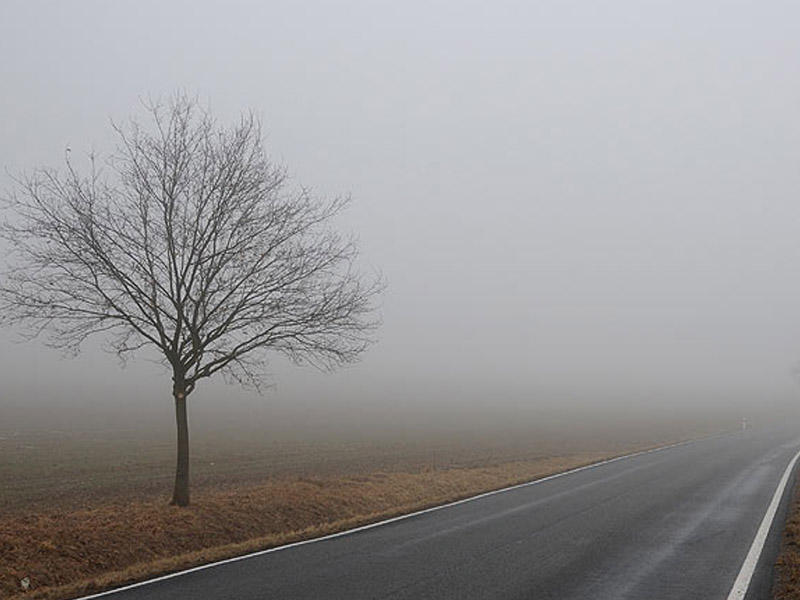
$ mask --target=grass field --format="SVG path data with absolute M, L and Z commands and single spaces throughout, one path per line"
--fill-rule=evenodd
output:
M 49 431 L 0 433 L 0 487 L 0 597 L 32 597 L 65 598 L 89 591 L 247 551 L 323 534 L 531 479 L 618 454 L 713 432 L 714 426 L 673 422 L 623 428 L 609 424 L 554 428 L 552 424 L 507 436 L 498 430 L 369 439 L 359 435 L 334 439 L 267 441 L 257 434 L 198 435 L 193 441 L 193 504 L 186 510 L 167 506 L 174 458 L 172 439 L 122 431 L 70 433 Z M 31 590 L 23 593 L 20 582 L 28 577 Z
M 484 426 L 456 432 L 426 432 L 367 436 L 360 432 L 300 439 L 280 438 L 256 431 L 202 431 L 191 436 L 192 484 L 194 490 L 236 486 L 277 478 L 357 475 L 376 472 L 412 472 L 428 469 L 486 466 L 581 453 L 621 453 L 630 449 L 697 435 L 720 425 L 716 422 L 683 421 L 617 424 L 589 420 L 583 426 L 566 422 L 546 422 L 514 431 Z M 0 431 L 0 514 L 37 509 L 91 507 L 102 501 L 165 498 L 169 493 L 174 471 L 175 450 L 172 431 L 158 434 L 135 430 L 41 431 Z

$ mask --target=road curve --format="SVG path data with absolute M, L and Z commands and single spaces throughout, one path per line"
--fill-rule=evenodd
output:
M 800 427 L 787 427 L 739 432 L 626 458 L 354 533 L 222 564 L 105 595 L 110 600 L 165 600 L 193 598 L 216 600 L 317 599 L 396 599 L 675 600 L 679 599 L 726 600 L 781 477 L 800 446 Z M 766 598 L 786 503 L 784 499 L 746 598 Z

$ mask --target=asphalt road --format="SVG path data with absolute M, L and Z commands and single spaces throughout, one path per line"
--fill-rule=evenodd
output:
M 109 595 L 112 600 L 223 599 L 250 600 L 283 599 L 516 599 L 593 600 L 726 599 L 779 481 L 800 444 L 800 428 L 787 428 L 739 432 L 627 458 L 355 533 L 224 564 Z M 766 598 L 785 508 L 780 510 L 747 598 Z

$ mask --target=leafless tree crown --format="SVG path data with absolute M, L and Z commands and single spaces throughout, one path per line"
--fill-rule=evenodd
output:
M 79 173 L 68 157 L 65 171 L 43 168 L 17 179 L 17 187 L 8 200 L 13 214 L 2 226 L 2 235 L 12 246 L 11 266 L 0 282 L 1 319 L 24 324 L 32 336 L 45 333 L 50 344 L 75 351 L 88 336 L 104 332 L 121 358 L 146 346 L 154 346 L 190 392 L 198 380 L 219 372 L 239 382 L 259 386 L 268 349 L 294 360 L 328 368 L 355 360 L 368 344 L 376 323 L 373 302 L 382 285 L 380 279 L 368 280 L 353 268 L 357 250 L 353 241 L 331 230 L 330 221 L 344 206 L 347 200 L 319 201 L 306 190 L 289 191 L 285 171 L 266 159 L 259 121 L 252 114 L 243 116 L 233 128 L 222 128 L 193 99 L 178 97 L 166 105 L 148 105 L 150 127 L 142 127 L 135 119 L 125 126 L 114 126 L 121 143 L 102 168 L 92 155 L 87 175 Z

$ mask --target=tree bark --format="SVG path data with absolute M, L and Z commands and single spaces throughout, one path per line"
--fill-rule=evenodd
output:
M 186 387 L 182 377 L 176 377 L 173 392 L 175 403 L 177 431 L 177 462 L 173 495 L 170 504 L 180 506 L 188 506 L 190 498 L 189 493 L 189 441 L 186 398 Z

